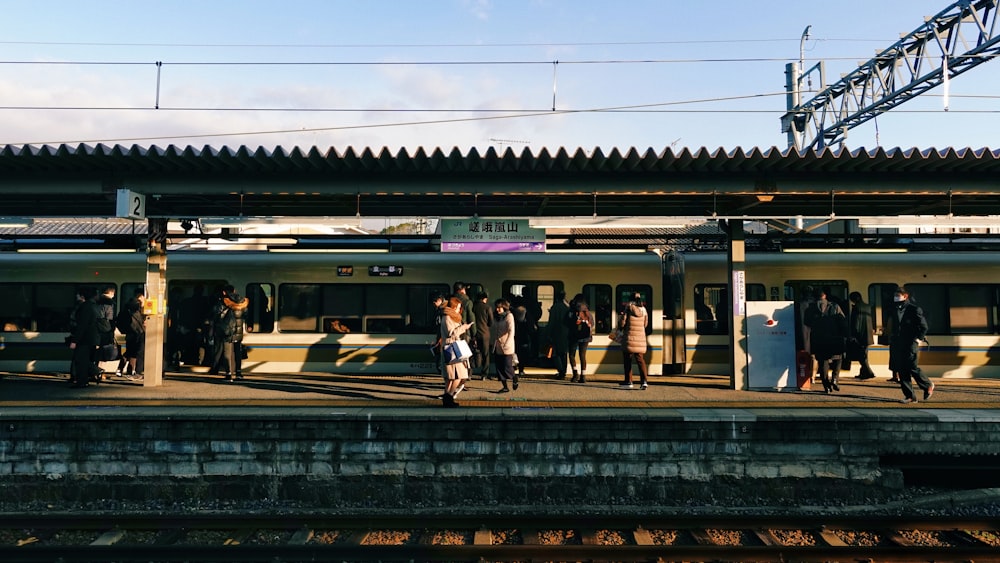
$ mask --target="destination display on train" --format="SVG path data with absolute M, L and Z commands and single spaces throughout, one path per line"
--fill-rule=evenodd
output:
M 530 227 L 527 219 L 484 219 L 478 218 L 462 219 L 442 218 L 441 223 L 441 252 L 545 252 L 545 230 Z
M 371 265 L 368 269 L 370 276 L 377 277 L 398 277 L 403 275 L 403 266 L 395 265 Z

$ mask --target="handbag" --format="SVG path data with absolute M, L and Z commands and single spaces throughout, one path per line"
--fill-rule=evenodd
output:
M 610 333 L 609 337 L 611 341 L 620 344 L 622 341 L 623 335 L 623 331 L 621 328 L 617 328 Z
M 458 363 L 470 359 L 472 356 L 472 352 L 468 343 L 462 339 L 458 339 L 444 347 L 445 358 L 447 363 L 450 364 Z
M 98 348 L 97 355 L 97 361 L 111 361 L 119 358 L 117 345 L 113 342 L 108 344 L 102 345 Z

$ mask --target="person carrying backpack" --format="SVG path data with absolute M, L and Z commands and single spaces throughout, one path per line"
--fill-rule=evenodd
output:
M 128 361 L 121 375 L 127 379 L 132 380 L 136 377 L 142 377 L 144 366 L 145 327 L 145 316 L 143 312 L 145 300 L 144 288 L 136 288 L 133 296 L 120 311 L 115 323 L 117 329 L 124 334 L 126 342 L 123 357 Z
M 571 382 L 586 383 L 586 376 L 587 362 L 586 357 L 589 344 L 592 340 L 593 330 L 596 320 L 594 314 L 590 311 L 583 294 L 576 294 L 570 304 L 569 318 L 568 320 L 569 328 L 567 337 L 568 341 L 569 364 L 573 374 Z M 579 354 L 580 371 L 578 373 L 576 358 Z
M 118 360 L 120 352 L 115 341 L 115 299 L 116 289 L 114 285 L 103 286 L 96 302 L 99 313 L 97 324 L 100 337 L 99 346 L 95 354 L 95 373 L 94 380 L 98 383 L 102 381 L 104 371 L 100 363 Z

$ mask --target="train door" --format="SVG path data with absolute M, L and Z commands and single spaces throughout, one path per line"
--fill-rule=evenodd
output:
M 549 364 L 548 358 L 544 358 L 542 353 L 549 341 L 546 328 L 549 322 L 549 311 L 558 293 L 564 291 L 563 281 L 555 280 L 540 281 L 536 280 L 505 280 L 502 285 L 503 296 L 510 301 L 516 324 L 515 335 L 518 359 L 524 366 L 545 366 Z
M 785 300 L 794 301 L 795 317 L 795 324 L 796 350 L 803 350 L 805 346 L 805 340 L 802 328 L 802 321 L 805 308 L 815 300 L 815 290 L 824 290 L 830 301 L 837 304 L 846 316 L 849 312 L 848 297 L 850 289 L 846 281 L 838 280 L 816 279 L 818 280 L 788 280 L 784 282 Z
M 670 252 L 664 258 L 662 266 L 663 270 L 663 289 L 663 374 L 684 374 L 686 365 L 685 328 L 685 304 L 684 300 L 685 270 L 683 257 L 680 253 Z
M 219 292 L 228 282 L 220 279 L 206 279 L 202 280 L 172 280 L 168 282 L 166 349 L 165 357 L 171 366 L 176 369 L 181 366 L 209 366 L 213 360 L 212 327 L 210 321 L 211 309 Z

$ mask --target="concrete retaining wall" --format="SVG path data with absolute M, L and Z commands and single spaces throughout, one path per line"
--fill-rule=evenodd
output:
M 880 466 L 880 456 L 891 454 L 942 453 L 1000 453 L 1000 423 L 971 420 L 942 421 L 918 412 L 888 420 L 874 416 L 776 413 L 772 416 L 731 412 L 578 409 L 571 411 L 476 411 L 472 417 L 453 410 L 415 409 L 406 413 L 367 411 L 322 414 L 312 410 L 220 409 L 214 412 L 173 414 L 87 412 L 72 416 L 11 416 L 0 412 L 0 487 L 8 498 L 28 500 L 148 499 L 166 502 L 187 497 L 230 499 L 293 499 L 321 506 L 356 505 L 398 507 L 455 502 L 493 504 L 680 504 L 727 491 L 786 499 L 849 488 L 891 490 L 903 486 L 899 472 Z

